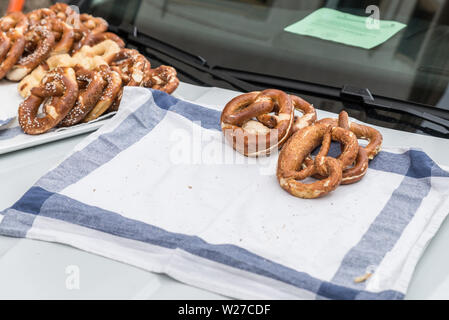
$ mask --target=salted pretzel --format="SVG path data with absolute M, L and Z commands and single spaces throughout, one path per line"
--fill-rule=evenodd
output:
M 24 36 L 29 27 L 28 20 L 25 15 L 19 12 L 13 12 L 0 19 L 1 38 L 0 53 L 0 79 L 3 79 L 6 75 L 20 59 L 25 49 L 26 40 Z
M 111 60 L 110 65 L 118 68 L 124 85 L 127 86 L 144 86 L 145 82 L 145 76 L 150 73 L 151 65 L 149 61 L 141 54 L 137 50 L 131 49 L 121 49 Z
M 13 12 L 6 15 L 0 19 L 0 29 L 5 32 L 9 32 L 13 29 L 18 33 L 22 35 L 23 35 L 27 32 L 29 25 L 29 23 L 27 17 L 23 13 L 19 12 Z
M 53 33 L 45 26 L 38 25 L 31 28 L 29 32 L 34 34 L 40 39 L 35 48 L 33 52 L 21 57 L 19 61 L 12 68 L 7 74 L 7 78 L 12 81 L 18 81 L 22 80 L 25 76 L 32 72 L 35 68 L 48 58 L 54 46 L 55 42 L 55 38 Z
M 282 188 L 294 196 L 306 199 L 314 199 L 324 196 L 333 191 L 341 184 L 343 177 L 343 169 L 355 161 L 358 153 L 358 142 L 356 136 L 351 132 L 339 127 L 334 127 L 324 124 L 315 123 L 296 132 L 287 142 L 283 148 L 279 156 L 277 173 L 278 180 Z M 327 156 L 332 140 L 340 142 L 343 147 L 343 151 L 339 158 L 335 159 Z M 314 160 L 312 165 L 306 165 L 309 155 L 322 144 L 321 150 Z M 309 184 L 299 181 L 318 174 L 323 179 Z
M 175 91 L 179 84 L 179 79 L 177 78 L 177 74 L 176 70 L 172 67 L 163 65 L 151 70 L 147 72 L 144 79 L 143 86 L 146 87 L 166 92 L 166 93 L 170 94 Z
M 289 136 L 293 125 L 294 117 L 294 109 L 292 101 L 289 95 L 282 91 L 273 89 L 269 89 L 261 92 L 253 92 L 241 95 L 231 100 L 225 107 L 221 116 L 221 127 L 226 139 L 231 143 L 234 149 L 248 157 L 266 156 L 283 145 Z M 256 117 L 258 121 L 254 120 Z
M 359 139 L 368 141 L 368 145 L 364 148 L 367 153 L 368 159 L 373 160 L 381 150 L 383 139 L 381 133 L 377 130 L 371 127 L 349 121 L 348 118 L 347 113 L 343 111 L 339 117 L 344 117 L 348 127 L 357 137 Z M 327 124 L 335 127 L 339 125 L 339 119 L 326 118 L 317 122 Z M 340 124 L 342 123 L 340 120 Z
M 75 31 L 73 27 L 66 23 L 58 19 L 54 18 L 49 21 L 50 28 L 54 32 L 55 36 L 56 43 L 52 51 L 51 50 L 51 55 L 56 55 L 68 53 L 70 52 L 74 43 L 75 39 Z
M 26 134 L 35 135 L 41 134 L 47 132 L 58 125 L 65 117 L 73 107 L 78 97 L 78 86 L 75 73 L 72 68 L 57 68 L 47 74 L 40 86 L 32 89 L 31 94 L 19 107 L 18 117 L 19 123 L 22 129 Z M 43 103 L 44 117 L 38 116 L 39 108 Z
M 116 56 L 121 50 L 118 44 L 114 41 L 109 39 L 97 44 L 93 46 L 84 46 L 76 53 L 72 56 L 76 59 L 85 57 L 92 57 L 99 56 L 108 63 L 112 65 L 111 63 Z
M 98 34 L 106 32 L 108 28 L 108 23 L 104 19 L 100 18 L 94 17 L 88 14 L 80 14 L 79 17 L 79 28 L 78 33 L 79 41 L 74 45 L 72 53 L 74 53 L 80 50 L 85 45 L 88 40 L 90 35 L 94 34 Z
M 115 71 L 107 66 L 102 65 L 96 70 L 101 74 L 103 78 L 107 83 L 102 95 L 99 100 L 95 106 L 87 115 L 83 120 L 84 123 L 92 121 L 96 119 L 105 113 L 111 106 L 119 95 L 122 88 L 122 83 L 121 76 Z
M 303 166 L 305 160 L 313 150 L 317 148 L 325 139 L 330 140 L 330 128 L 327 126 L 314 124 L 314 125 L 306 127 L 294 134 L 287 142 L 281 151 L 278 162 L 277 175 L 278 181 L 282 188 L 294 196 L 306 199 L 314 199 L 324 196 L 333 191 L 340 185 L 342 178 L 342 163 L 336 159 L 329 157 L 322 157 L 315 161 L 313 165 L 301 171 L 299 171 Z M 299 182 L 311 176 L 318 171 L 327 175 L 325 179 L 308 184 Z
M 64 3 L 57 3 L 49 7 L 50 10 L 54 12 L 57 18 L 61 21 L 69 23 L 70 18 L 73 16 L 78 14 L 76 11 L 71 8 L 68 4 Z
M 47 8 L 43 8 L 41 9 L 37 9 L 30 12 L 27 15 L 28 20 L 31 26 L 41 25 L 45 25 L 48 20 L 52 18 L 56 18 L 56 13 L 52 10 Z
M 79 66 L 78 65 L 75 69 L 79 90 L 79 95 L 75 104 L 68 114 L 58 126 L 67 127 L 75 125 L 82 121 L 86 116 L 95 106 L 103 94 L 103 90 L 106 84 L 106 83 L 101 74 L 96 71 L 90 71 Z
M 20 95 L 25 98 L 29 95 L 32 88 L 38 86 L 48 71 L 52 70 L 58 67 L 72 67 L 79 66 L 84 68 L 88 70 L 93 70 L 101 65 L 107 65 L 106 61 L 99 57 L 88 57 L 79 55 L 75 58 L 67 54 L 61 54 L 49 58 L 32 72 L 32 73 L 27 76 L 19 83 L 18 88 Z
M 23 79 L 19 84 L 18 89 L 21 96 L 25 98 L 29 95 L 31 89 L 39 84 L 47 72 L 57 67 L 74 67 L 78 65 L 88 70 L 93 70 L 102 65 L 108 65 L 108 62 L 104 58 L 109 59 L 121 50 L 119 46 L 111 40 L 107 40 L 93 47 L 87 47 L 74 55 L 64 54 L 56 55 L 49 58 L 38 67 L 30 74 Z M 103 54 L 101 55 L 95 55 L 97 54 Z
M 80 16 L 80 20 L 83 25 L 93 34 L 102 33 L 107 31 L 108 27 L 108 23 L 103 19 L 98 17 L 94 17 L 88 14 L 81 14 Z

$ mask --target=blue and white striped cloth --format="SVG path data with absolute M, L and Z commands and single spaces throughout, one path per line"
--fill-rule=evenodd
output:
M 275 176 L 277 156 L 260 159 L 248 159 L 235 152 L 223 140 L 220 128 L 220 110 L 179 100 L 162 92 L 136 88 L 126 88 L 122 108 L 114 119 L 86 139 L 61 163 L 45 175 L 15 204 L 0 215 L 0 234 L 63 243 L 151 271 L 166 274 L 185 283 L 236 298 L 279 299 L 403 299 L 415 267 L 427 244 L 436 233 L 449 211 L 449 175 L 420 150 L 386 149 L 371 163 L 367 176 L 358 184 L 341 187 L 327 197 L 316 200 L 304 200 L 292 197 L 281 189 Z M 372 273 L 368 281 L 356 283 L 355 278 Z

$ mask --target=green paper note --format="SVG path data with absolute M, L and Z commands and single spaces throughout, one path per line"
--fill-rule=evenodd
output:
M 344 13 L 336 10 L 325 8 L 321 8 L 308 16 L 302 20 L 295 23 L 285 28 L 285 31 L 336 42 L 352 46 L 359 47 L 366 49 L 371 49 L 385 42 L 401 30 L 407 25 L 394 21 L 386 21 L 380 20 L 377 29 L 370 29 L 367 25 L 367 20 L 372 18 Z

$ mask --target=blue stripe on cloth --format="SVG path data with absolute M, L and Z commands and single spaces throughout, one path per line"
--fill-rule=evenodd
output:
M 363 297 L 367 299 L 403 299 L 404 295 L 400 292 L 388 291 L 373 293 L 323 282 L 303 272 L 297 271 L 261 257 L 235 245 L 225 244 L 216 245 L 208 243 L 199 237 L 170 232 L 142 222 L 124 217 L 116 213 L 82 203 L 69 197 L 58 194 L 52 194 L 38 187 L 34 187 L 19 201 L 21 210 L 32 215 L 37 215 L 59 220 L 114 235 L 123 238 L 130 239 L 170 249 L 181 249 L 194 255 L 238 269 L 246 271 L 277 280 L 314 293 L 326 298 L 341 299 Z M 5 234 L 5 227 L 8 234 L 21 234 L 30 227 L 32 219 L 25 219 L 7 219 L 7 225 L 0 224 L 0 232 Z M 16 210 L 10 208 L 6 213 L 7 218 L 12 212 L 14 217 Z M 44 204 L 40 207 L 34 204 L 35 201 Z
M 35 215 L 26 213 L 12 209 L 8 209 L 3 215 L 3 219 L 0 225 L 0 234 L 4 235 L 4 236 L 20 238 L 25 238 L 29 229 L 31 228 L 35 220 Z
M 430 177 L 421 179 L 416 179 L 406 176 L 399 187 L 395 191 L 381 212 L 370 226 L 368 230 L 361 239 L 345 256 L 338 270 L 331 281 L 332 283 L 360 290 L 365 288 L 366 283 L 355 283 L 354 279 L 366 274 L 368 267 L 379 265 L 385 256 L 394 246 L 414 216 L 421 204 L 423 200 L 431 190 L 431 184 Z M 318 293 L 328 292 L 327 284 L 323 284 Z M 349 296 L 348 299 L 356 299 L 356 296 Z M 353 294 L 358 294 L 355 290 Z
M 449 173 L 440 168 L 427 154 L 422 151 L 416 150 L 410 150 L 402 154 L 399 154 L 381 151 L 375 159 L 371 161 L 369 165 L 370 169 L 403 175 L 406 176 L 419 179 L 419 178 L 436 177 L 449 177 Z M 340 144 L 336 143 L 332 143 L 328 154 L 333 157 L 338 157 L 341 153 L 340 148 Z M 314 151 L 315 156 L 318 153 L 319 149 Z
M 0 130 L 0 141 L 2 140 L 6 140 L 11 139 L 23 133 L 20 127 L 18 126 L 16 127 Z
M 199 121 L 201 122 L 201 127 L 207 129 L 211 129 L 221 131 L 221 123 L 220 125 L 221 112 L 211 109 L 202 107 L 198 105 L 182 101 L 161 91 L 153 91 L 153 95 L 156 102 L 159 107 L 169 111 L 174 112 L 194 122 Z

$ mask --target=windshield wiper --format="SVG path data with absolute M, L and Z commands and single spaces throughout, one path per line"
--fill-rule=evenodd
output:
M 110 26 L 111 30 L 124 37 L 130 45 L 137 46 L 151 56 L 164 63 L 171 65 L 198 83 L 213 86 L 219 81 L 229 84 L 236 90 L 246 92 L 257 91 L 267 87 L 275 87 L 286 91 L 311 95 L 317 97 L 328 98 L 339 101 L 346 105 L 355 105 L 363 107 L 368 114 L 372 110 L 381 110 L 408 115 L 430 122 L 449 129 L 449 110 L 440 109 L 412 102 L 399 100 L 387 97 L 372 95 L 369 89 L 346 86 L 340 88 L 325 85 L 261 74 L 209 65 L 205 58 L 191 53 L 139 31 L 134 25 L 122 25 L 118 27 Z M 448 133 L 439 133 L 438 136 L 448 137 Z M 430 131 L 425 129 L 422 131 Z
M 373 108 L 409 114 L 424 120 L 449 128 L 449 110 L 440 109 L 412 102 L 399 100 L 387 97 L 377 96 L 372 94 L 369 89 L 350 86 L 344 86 L 341 88 L 297 80 L 293 80 L 272 76 L 219 68 L 222 72 L 226 72 L 239 79 L 265 85 L 270 85 L 289 90 L 293 90 L 312 95 L 316 95 L 325 98 L 329 98 L 340 101 L 344 103 L 356 104 L 366 108 Z

